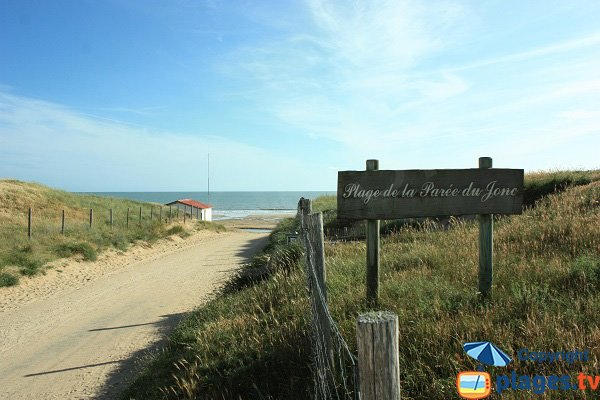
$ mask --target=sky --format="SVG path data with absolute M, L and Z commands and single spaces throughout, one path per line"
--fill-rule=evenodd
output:
M 405 1 L 295 0 L 291 1 L 149 0 L 0 0 L 0 177 L 32 181 L 72 191 L 206 191 L 209 152 L 211 190 L 335 190 L 338 170 L 363 170 L 367 159 L 379 159 L 381 169 L 421 169 L 474 168 L 480 155 L 493 157 L 494 167 L 539 170 L 600 168 L 600 1 Z

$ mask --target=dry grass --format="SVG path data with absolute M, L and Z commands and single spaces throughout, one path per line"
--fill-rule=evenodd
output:
M 519 374 L 568 375 L 574 378 L 581 371 L 595 376 L 600 368 L 598 346 L 600 331 L 597 313 L 600 303 L 600 183 L 594 179 L 587 184 L 547 196 L 521 215 L 500 218 L 495 221 L 495 268 L 493 301 L 481 303 L 477 293 L 477 224 L 473 221 L 455 221 L 448 231 L 440 231 L 427 224 L 404 228 L 382 239 L 381 294 L 380 309 L 392 310 L 399 315 L 401 376 L 404 399 L 457 399 L 455 381 L 457 372 L 476 368 L 476 363 L 463 352 L 462 343 L 489 339 L 513 356 L 519 348 L 547 351 L 591 349 L 591 360 L 584 364 L 552 364 L 514 363 L 507 368 L 488 368 L 492 375 L 510 373 L 515 369 Z M 151 364 L 123 397 L 129 399 L 266 399 L 309 399 L 311 385 L 307 295 L 303 270 L 298 268 L 286 275 L 280 274 L 249 288 L 219 297 L 195 313 L 178 328 L 170 347 Z M 349 345 L 355 350 L 355 316 L 370 309 L 365 300 L 365 244 L 360 242 L 326 244 L 326 253 L 328 288 L 331 311 Z M 585 392 L 566 392 L 546 391 L 543 399 L 596 398 Z M 506 390 L 502 399 L 530 399 L 532 392 Z M 331 199 L 315 203 L 331 206 Z M 288 229 L 294 229 L 294 221 L 287 221 Z M 541 181 L 553 179 L 535 176 Z M 494 393 L 489 399 L 499 399 Z
M 50 188 L 42 185 L 11 180 L 0 180 L 0 287 L 18 284 L 19 277 L 23 275 L 34 275 L 44 271 L 45 264 L 54 259 L 79 254 L 89 260 L 94 260 L 98 252 L 110 247 L 126 250 L 130 243 L 140 240 L 150 242 L 170 234 L 167 225 L 158 220 L 160 205 L 121 199 L 71 193 Z M 30 206 L 33 210 L 33 233 L 31 241 L 27 236 L 27 217 Z M 65 232 L 61 235 L 61 213 L 65 210 Z M 89 228 L 89 209 L 94 210 L 93 229 Z M 209 224 L 205 226 L 197 226 L 196 229 L 222 229 Z M 113 208 L 113 226 L 110 225 L 109 212 Z M 130 220 L 128 228 L 126 222 L 128 207 L 130 211 Z M 192 223 L 188 228 L 180 228 L 184 233 L 191 229 Z M 167 218 L 167 208 L 163 212 L 163 219 Z M 142 220 L 139 219 L 139 209 L 142 208 Z M 171 230 L 179 225 L 170 225 Z M 151 219 L 151 210 L 155 211 Z

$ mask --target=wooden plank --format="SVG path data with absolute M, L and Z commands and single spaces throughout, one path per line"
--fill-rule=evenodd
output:
M 524 171 L 520 169 L 446 169 L 442 170 L 414 170 L 338 171 L 338 217 L 350 219 L 393 219 L 415 217 L 480 214 L 517 214 L 522 212 Z
M 357 320 L 357 341 L 359 376 L 360 394 L 361 400 L 399 400 L 401 396 L 400 392 L 398 328 L 398 318 L 394 313 L 382 311 L 361 314 Z
M 377 219 L 371 219 L 367 221 L 366 241 L 367 253 L 366 257 L 367 273 L 367 300 L 371 306 L 375 306 L 377 304 L 379 296 L 379 281 L 380 259 L 380 221 Z M 366 165 L 367 171 L 377 171 L 379 167 L 379 163 L 378 160 L 367 160 Z

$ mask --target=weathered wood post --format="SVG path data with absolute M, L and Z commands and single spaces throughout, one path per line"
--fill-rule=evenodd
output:
M 29 208 L 28 213 L 28 238 L 31 239 L 32 235 L 32 208 Z
M 153 207 L 151 206 L 150 220 L 152 221 L 153 219 Z
M 479 220 L 479 273 L 478 280 L 479 292 L 483 298 L 490 298 L 492 293 L 493 269 L 493 214 L 481 214 L 478 216 Z M 479 169 L 487 169 L 492 168 L 492 158 L 488 157 L 479 157 Z
M 139 226 L 143 225 L 142 224 L 142 207 L 140 207 L 139 210 Z
M 328 299 L 326 281 L 326 271 L 324 249 L 324 237 L 322 213 L 311 214 L 312 209 L 311 200 L 302 198 L 299 203 L 299 209 L 301 212 L 301 226 L 303 233 L 305 249 L 307 276 L 313 304 L 315 304 L 316 314 L 315 328 L 318 339 L 317 343 L 322 347 L 318 350 L 327 356 L 331 366 L 333 362 L 333 354 L 331 342 L 331 327 L 329 318 L 327 314 L 327 303 Z
M 129 228 L 129 221 L 130 209 L 128 206 L 127 210 L 126 219 L 126 228 Z
M 93 208 L 90 208 L 89 221 L 89 228 L 92 229 L 93 223 Z
M 169 209 L 169 215 L 168 219 L 169 217 L 169 222 L 171 222 L 172 214 L 172 207 L 170 204 Z
M 366 241 L 367 249 L 367 300 L 373 306 L 377 304 L 379 296 L 379 280 L 380 258 L 380 221 L 368 219 L 367 222 Z M 366 171 L 377 171 L 379 168 L 379 160 L 366 160 Z
M 65 228 L 65 211 L 63 208 L 62 212 L 61 223 L 61 234 L 64 234 Z
M 188 206 L 184 205 L 183 218 L 183 222 L 185 225 L 186 221 L 187 207 Z
M 113 227 L 113 210 L 111 207 L 109 211 L 109 215 L 111 230 Z
M 162 210 L 163 212 L 162 206 L 160 206 L 159 211 L 159 219 L 161 223 L 163 222 L 162 219 Z
M 398 326 L 398 318 L 395 313 L 384 311 L 379 311 L 362 314 L 357 318 L 357 341 L 360 395 L 361 400 L 397 400 L 401 398 L 400 392 Z

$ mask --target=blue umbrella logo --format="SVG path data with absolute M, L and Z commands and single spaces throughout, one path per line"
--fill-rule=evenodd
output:
M 488 342 L 470 342 L 463 345 L 465 352 L 471 357 L 477 360 L 481 363 L 492 366 L 499 366 L 503 367 L 509 364 L 512 360 L 509 356 L 492 343 Z

